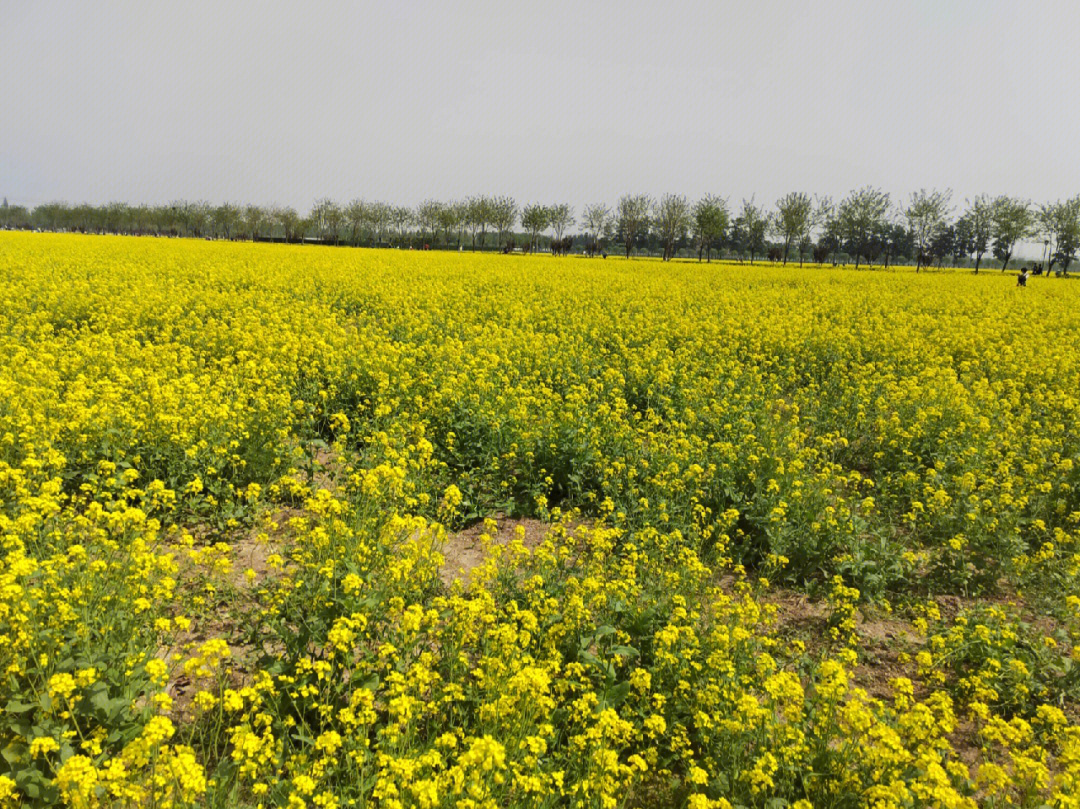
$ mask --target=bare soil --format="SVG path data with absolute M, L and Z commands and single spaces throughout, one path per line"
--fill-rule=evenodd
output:
M 542 543 L 551 525 L 537 519 L 511 518 L 498 514 L 491 518 L 497 524 L 494 531 L 487 530 L 486 521 L 481 521 L 458 532 L 449 534 L 442 551 L 445 560 L 439 576 L 448 588 L 458 581 L 467 586 L 473 570 L 481 565 L 486 558 L 485 547 L 481 537 L 486 534 L 490 537 L 492 546 L 506 546 L 517 537 L 519 526 L 524 532 L 523 543 L 531 552 Z

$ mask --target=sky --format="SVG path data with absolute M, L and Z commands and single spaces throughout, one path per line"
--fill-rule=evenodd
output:
M 306 211 L 317 198 L 382 200 L 411 206 L 426 198 L 449 200 L 480 193 L 512 195 L 518 202 L 614 203 L 622 193 L 716 195 L 769 203 L 793 189 L 840 198 L 856 187 L 875 185 L 902 201 L 917 188 L 951 188 L 957 208 L 974 193 L 1012 194 L 1043 202 L 1080 194 L 1080 2 L 994 0 L 679 2 L 354 2 L 64 2 L 0 0 L 0 195 L 30 206 L 50 201 L 160 203 L 181 199 L 291 205 Z

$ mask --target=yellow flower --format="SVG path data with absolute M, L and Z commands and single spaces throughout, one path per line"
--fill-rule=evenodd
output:
M 7 805 L 14 802 L 12 800 L 16 794 L 16 782 L 7 775 L 0 775 L 0 805 Z
M 49 683 L 49 694 L 55 699 L 67 700 L 74 692 L 76 688 L 76 682 L 72 675 L 65 673 L 61 673 L 51 676 Z
M 30 754 L 31 758 L 36 758 L 41 755 L 56 751 L 60 749 L 59 743 L 52 737 L 39 737 L 32 740 L 30 744 Z

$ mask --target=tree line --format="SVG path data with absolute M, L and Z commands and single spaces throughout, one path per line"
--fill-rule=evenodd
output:
M 166 205 L 84 204 L 49 203 L 30 208 L 1 203 L 0 228 L 74 232 L 296 242 L 312 241 L 335 245 L 402 247 L 568 253 L 575 250 L 594 256 L 617 250 L 627 256 L 658 253 L 665 261 L 684 254 L 708 262 L 715 256 L 752 262 L 762 258 L 786 264 L 790 260 L 888 266 L 902 260 L 922 267 L 971 264 L 977 272 L 991 256 L 1006 270 L 1019 243 L 1041 240 L 1044 254 L 1038 270 L 1066 273 L 1080 246 L 1080 197 L 1039 205 L 1018 197 L 978 195 L 955 209 L 950 191 L 919 190 L 897 203 L 888 193 L 870 186 L 855 190 L 840 201 L 793 191 L 769 206 L 744 198 L 737 206 L 714 194 L 692 202 L 684 195 L 668 194 L 656 199 L 644 194 L 626 194 L 612 207 L 602 203 L 585 206 L 578 221 L 569 203 L 519 205 L 512 197 L 481 195 L 454 202 L 427 200 L 412 208 L 358 199 L 346 204 L 320 198 L 305 216 L 291 208 L 181 201 Z

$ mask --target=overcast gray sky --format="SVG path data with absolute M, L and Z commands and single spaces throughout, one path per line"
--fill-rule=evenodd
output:
M 994 0 L 687 2 L 485 2 L 287 3 L 267 2 L 56 2 L 0 0 L 0 194 L 27 205 L 53 200 L 163 202 L 179 198 L 289 204 L 306 210 L 317 197 L 382 199 L 405 204 L 483 193 L 511 194 L 519 201 L 613 202 L 624 192 L 716 194 L 769 202 L 791 189 L 840 196 L 859 185 L 876 184 L 899 198 L 922 186 L 952 187 L 958 201 L 976 192 L 1012 193 L 1043 201 L 1080 194 L 1080 2 Z

